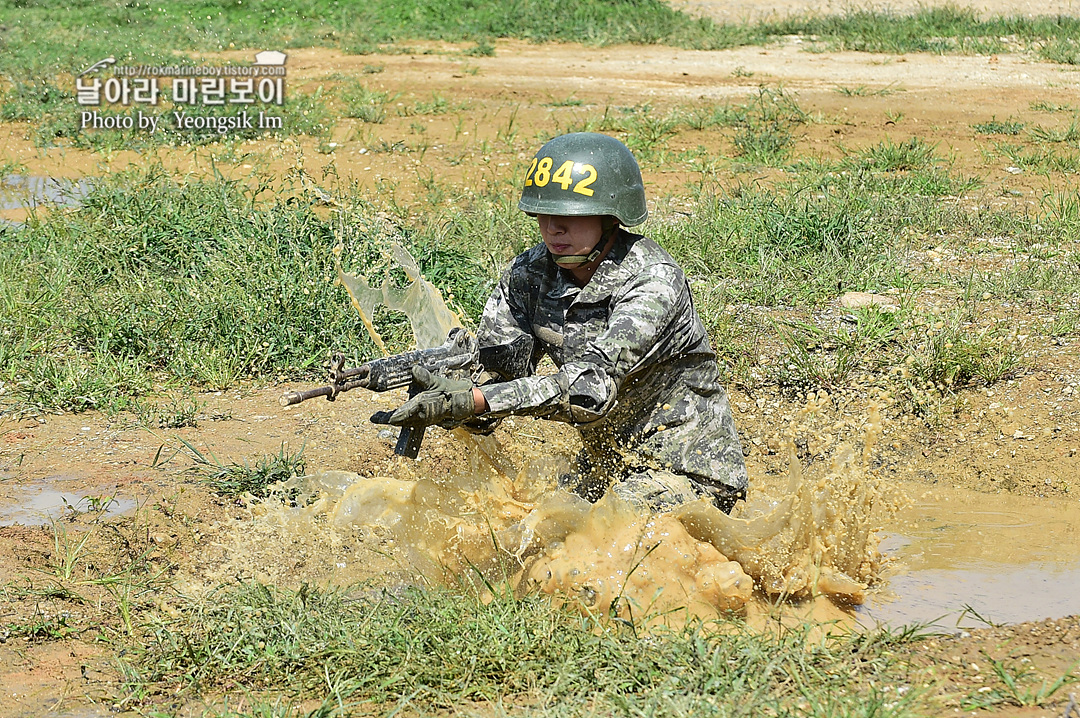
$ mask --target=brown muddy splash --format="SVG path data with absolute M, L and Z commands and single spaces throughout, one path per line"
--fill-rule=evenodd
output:
M 558 475 L 567 469 L 567 457 L 538 457 L 519 468 L 511 466 L 494 439 L 454 430 L 454 439 L 466 445 L 467 460 L 454 470 L 434 475 L 422 462 L 397 461 L 387 475 L 367 477 L 340 471 L 324 471 L 287 482 L 280 491 L 294 500 L 295 509 L 270 501 L 259 506 L 249 525 L 238 525 L 233 533 L 234 559 L 223 564 L 224 575 L 235 571 L 234 564 L 248 562 L 238 573 L 266 574 L 251 570 L 250 552 L 273 550 L 289 556 L 291 582 L 314 579 L 346 584 L 365 576 L 358 546 L 374 546 L 385 575 L 412 581 L 509 583 L 517 593 L 536 590 L 555 595 L 586 612 L 634 620 L 671 614 L 707 617 L 746 606 L 756 589 L 773 598 L 808 598 L 824 594 L 848 604 L 859 603 L 881 567 L 874 528 L 880 491 L 866 470 L 866 457 L 881 426 L 876 408 L 866 425 L 863 450 L 837 445 L 832 462 L 821 475 L 805 475 L 793 450 L 787 483 L 770 491 L 751 482 L 751 503 L 730 517 L 701 500 L 664 515 L 641 515 L 611 494 L 594 505 L 556 488 Z M 339 275 L 369 327 L 371 313 L 380 302 L 407 312 L 418 333 L 418 346 L 441 343 L 454 317 L 402 247 L 391 251 L 413 281 L 403 290 L 384 282 L 379 288 L 343 272 Z M 828 396 L 814 395 L 788 431 L 791 436 L 812 431 Z
M 397 242 L 390 244 L 389 256 L 405 273 L 410 282 L 403 288 L 395 287 L 387 275 L 379 286 L 372 286 L 366 278 L 346 273 L 337 262 L 336 266 L 338 282 L 345 286 L 351 299 L 372 339 L 384 354 L 388 353 L 384 343 L 374 326 L 372 319 L 377 306 L 384 305 L 389 309 L 405 313 L 410 321 L 417 349 L 439 346 L 445 341 L 450 329 L 462 326 L 459 317 L 447 307 L 438 289 L 422 277 L 415 259 Z M 340 244 L 334 249 L 335 259 L 340 257 L 343 248 Z

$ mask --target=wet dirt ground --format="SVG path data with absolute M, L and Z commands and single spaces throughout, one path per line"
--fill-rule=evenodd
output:
M 290 88 L 311 90 L 355 75 L 371 88 L 400 93 L 402 103 L 441 94 L 460 110 L 438 116 L 390 117 L 380 126 L 342 120 L 333 131 L 334 153 L 321 154 L 312 140 L 246 143 L 217 166 L 236 175 L 286 172 L 301 156 L 312 177 L 328 168 L 374 192 L 413 199 L 429 175 L 464 187 L 503 182 L 520 173 L 535 133 L 611 107 L 650 104 L 657 108 L 707 101 L 743 101 L 762 84 L 781 85 L 820 119 L 804 128 L 798 152 L 836 157 L 846 149 L 916 136 L 936 144 L 955 170 L 984 178 L 981 200 L 1031 206 L 1048 185 L 1075 190 L 1076 176 L 1014 174 L 970 124 L 996 118 L 1020 118 L 1045 125 L 1066 124 L 1069 116 L 1038 113 L 1032 103 L 1077 104 L 1080 71 L 1018 53 L 987 57 L 806 52 L 799 42 L 715 52 L 633 47 L 592 48 L 499 41 L 493 57 L 465 56 L 462 47 L 417 44 L 403 54 L 347 56 L 328 50 L 293 50 L 288 61 Z M 284 411 L 276 401 L 286 387 L 261 385 L 195 395 L 201 406 L 196 427 L 166 430 L 143 426 L 130 414 L 44 415 L 0 418 L 0 585 L 9 586 L 1 617 L 6 622 L 41 620 L 72 627 L 63 641 L 0 637 L 0 716 L 64 714 L 105 690 L 111 678 L 106 651 L 83 626 L 93 624 L 94 605 L 46 595 L 29 600 L 18 590 L 62 569 L 54 528 L 42 519 L 2 520 L 29 502 L 48 508 L 75 534 L 114 498 L 137 504 L 126 527 L 101 544 L 146 554 L 170 576 L 221 554 L 221 537 L 231 522 L 248 517 L 246 505 L 210 494 L 179 438 L 227 463 L 302 447 L 310 469 L 345 469 L 371 475 L 402 459 L 392 456 L 392 440 L 365 420 L 371 411 L 394 404 L 395 398 L 356 392 L 331 405 L 317 401 Z M 1019 542 L 1014 567 L 1043 560 L 1031 553 L 1043 549 L 1064 560 L 1059 589 L 1066 607 L 1078 605 L 1076 500 L 1080 494 L 1080 364 L 1073 339 L 1053 340 L 1031 333 L 1020 371 L 989 390 L 964 390 L 941 422 L 895 417 L 878 447 L 877 472 L 920 491 L 962 492 L 950 500 L 977 506 L 984 495 L 987 511 L 1011 513 L 1010 531 L 997 531 L 992 521 L 972 529 L 985 543 Z M 992 658 L 1019 661 L 1048 676 L 1060 675 L 1080 658 L 1078 610 L 1058 609 L 995 616 L 992 604 L 978 613 L 989 622 L 1020 621 L 1014 625 L 978 628 L 969 615 L 963 632 L 922 644 L 923 659 L 962 692 L 976 686 Z M 732 402 L 752 477 L 785 471 L 784 456 L 769 446 L 800 404 L 768 388 L 748 393 L 733 389 Z M 104 154 L 32 147 L 25 125 L 0 125 L 3 160 L 21 163 L 30 175 L 88 177 L 148 161 L 147 155 L 129 151 Z M 946 519 L 920 535 L 915 515 L 891 528 L 900 576 L 920 559 L 903 546 L 932 545 Z M 434 429 L 421 457 L 426 470 L 443 471 L 461 456 L 449 437 Z M 695 173 L 646 166 L 646 183 L 656 195 L 681 192 Z M 170 168 L 205 172 L 209 151 L 151 150 Z M 536 446 L 565 446 L 562 430 L 529 421 L 516 426 Z M 673 149 L 704 144 L 719 153 L 731 150 L 727 137 L 688 131 L 669 141 Z M 1022 327 L 1036 325 L 1030 309 L 992 301 L 984 308 Z M 838 416 L 863 412 L 870 395 L 855 391 L 836 398 L 832 409 Z M 695 12 L 754 14 L 764 6 L 697 3 Z M 1029 506 L 1041 506 L 1053 516 L 1030 526 L 1015 518 Z M 1061 715 L 1062 705 L 999 715 Z M 413 151 L 370 152 L 381 141 L 405 144 Z M 947 293 L 919 297 L 927 305 L 956 303 Z M 250 51 L 225 54 L 226 58 L 248 63 Z M 1028 12 L 1023 2 L 991 10 Z M 47 489 L 65 496 L 48 507 Z M 26 215 L 14 208 L 2 216 L 15 221 Z M 287 559 L 268 573 L 288 573 Z M 505 132 L 516 126 L 516 139 L 505 142 Z M 949 262 L 939 254 L 924 261 Z

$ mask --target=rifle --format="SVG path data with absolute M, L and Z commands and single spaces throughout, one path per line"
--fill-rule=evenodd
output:
M 372 391 L 383 392 L 408 386 L 410 399 L 423 389 L 413 380 L 412 371 L 414 366 L 421 366 L 432 373 L 455 379 L 471 379 L 477 381 L 486 369 L 509 379 L 524 375 L 529 365 L 533 351 L 533 342 L 530 336 L 521 336 L 508 345 L 479 348 L 476 338 L 463 328 L 452 328 L 444 345 L 427 349 L 421 349 L 375 360 L 356 367 L 346 368 L 344 355 L 337 353 L 332 354 L 330 365 L 330 381 L 328 385 L 307 390 L 286 392 L 279 401 L 283 407 L 297 404 L 321 396 L 333 402 L 339 394 L 357 388 L 366 388 Z M 394 453 L 411 458 L 417 458 L 426 427 L 401 427 Z

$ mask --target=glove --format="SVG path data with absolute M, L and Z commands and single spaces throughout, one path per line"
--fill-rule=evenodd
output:
M 472 391 L 474 384 L 469 380 L 457 380 L 437 375 L 433 375 L 423 367 L 415 366 L 412 371 L 414 381 L 423 390 L 392 412 L 383 411 L 377 412 L 370 417 L 372 423 L 418 428 L 437 424 L 447 429 L 453 428 L 475 415 L 475 404 Z

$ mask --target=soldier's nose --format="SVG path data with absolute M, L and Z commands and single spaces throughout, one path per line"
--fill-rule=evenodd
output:
M 565 229 L 564 225 L 551 215 L 538 215 L 538 220 L 542 232 L 551 235 L 555 235 L 563 233 Z

